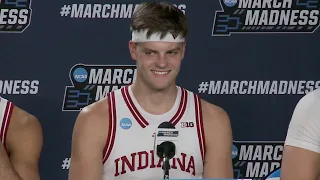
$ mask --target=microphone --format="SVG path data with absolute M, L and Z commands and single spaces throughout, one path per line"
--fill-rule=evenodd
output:
M 169 160 L 173 158 L 177 153 L 178 141 L 179 131 L 175 128 L 173 124 L 169 122 L 162 122 L 158 127 L 155 134 L 154 149 L 159 158 L 163 158 L 163 164 L 162 168 L 164 171 L 164 179 L 169 179 L 169 171 L 170 167 Z

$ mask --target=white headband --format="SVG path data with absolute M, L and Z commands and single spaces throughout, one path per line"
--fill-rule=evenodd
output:
M 184 42 L 185 40 L 185 38 L 184 38 L 179 34 L 172 33 L 169 31 L 164 38 L 161 38 L 161 33 L 154 33 L 148 38 L 147 39 L 147 34 L 148 30 L 143 30 L 139 31 L 132 31 L 132 41 L 135 42 L 153 42 L 157 41 L 166 42 Z

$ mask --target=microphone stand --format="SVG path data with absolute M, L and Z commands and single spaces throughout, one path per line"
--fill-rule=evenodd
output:
M 168 159 L 165 155 L 164 158 L 162 168 L 164 171 L 164 179 L 166 179 L 164 180 L 169 179 L 169 171 L 170 167 L 169 158 Z

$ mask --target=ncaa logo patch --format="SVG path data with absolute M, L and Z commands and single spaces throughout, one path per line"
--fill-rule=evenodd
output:
M 120 125 L 121 128 L 126 130 L 131 128 L 132 126 L 132 121 L 128 118 L 123 118 L 122 120 L 121 118 Z

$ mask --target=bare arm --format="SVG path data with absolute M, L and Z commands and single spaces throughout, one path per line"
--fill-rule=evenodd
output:
M 71 161 L 69 172 L 69 180 L 102 180 L 103 164 L 103 150 L 106 142 L 108 131 L 108 114 L 107 108 L 99 108 L 99 103 L 104 105 L 100 107 L 107 107 L 107 104 L 104 100 L 95 104 L 93 104 L 85 108 L 80 112 L 75 124 L 73 132 L 72 144 Z
M 318 153 L 304 149 L 303 149 L 296 147 L 289 146 L 285 146 L 283 154 L 283 156 L 281 168 L 281 180 L 318 180 L 320 174 L 319 173 L 320 163 L 319 159 L 320 157 Z
M 3 157 L 4 166 L 1 167 L 6 170 L 1 172 L 1 179 L 6 180 L 40 180 L 38 165 L 39 160 L 43 142 L 42 141 L 42 128 L 40 123 L 38 119 L 19 108 L 15 106 L 11 120 L 9 126 L 7 138 L 7 148 L 9 152 L 9 156 Z M 2 145 L 2 154 L 5 150 Z
M 208 103 L 204 101 L 202 101 L 203 116 L 205 136 L 206 150 L 205 156 L 204 171 L 204 178 L 233 178 L 232 152 L 232 132 L 229 118 L 226 112 L 222 109 L 218 107 Z
M 23 180 L 20 177 L 13 168 L 13 167 L 8 157 L 7 152 L 6 152 L 4 147 L 3 144 L 0 144 L 0 179 L 7 180 Z

